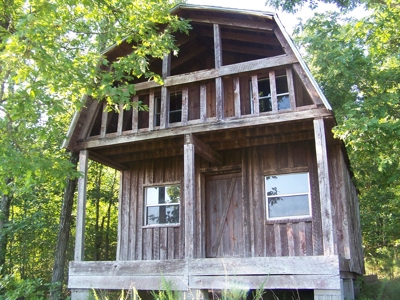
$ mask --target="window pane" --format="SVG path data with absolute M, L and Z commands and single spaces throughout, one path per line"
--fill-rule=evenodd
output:
M 300 216 L 306 216 L 310 215 L 308 195 L 299 195 L 295 196 L 275 197 L 268 198 L 268 217 L 271 218 L 283 217 Z
M 296 174 L 289 174 L 273 176 L 266 176 L 265 178 L 267 194 L 268 196 L 289 194 L 304 193 L 308 193 L 309 189 L 308 178 L 308 173 L 298 173 Z
M 179 223 L 179 205 L 171 205 L 169 206 L 162 206 L 148 207 L 147 210 L 147 219 L 146 223 L 147 225 L 158 224 L 174 224 Z
M 158 96 L 156 98 L 155 96 L 154 117 L 155 126 L 160 126 L 161 107 L 161 98 L 162 97 Z
M 287 79 L 286 75 L 282 76 L 277 76 L 276 79 L 276 84 L 277 94 L 281 94 L 288 93 L 288 88 Z
M 270 96 L 270 84 L 269 79 L 260 79 L 262 80 L 258 80 L 258 85 L 259 97 L 263 97 Z
M 153 187 L 149 188 L 146 188 L 146 204 L 149 205 L 154 205 L 159 204 L 159 197 L 160 189 L 165 189 L 162 187 Z
M 259 111 L 261 112 L 265 112 L 272 111 L 271 98 L 269 97 L 267 98 L 259 99 Z
M 175 94 L 170 94 L 170 111 L 181 110 L 182 108 L 182 94 L 180 93 L 173 93 Z
M 175 112 L 170 112 L 170 118 L 169 123 L 172 123 L 181 122 L 181 111 L 173 111 Z
M 277 96 L 278 100 L 278 110 L 286 109 L 290 109 L 290 102 L 289 95 L 288 95 Z
M 166 202 L 164 203 L 179 203 L 180 201 L 180 186 L 178 185 L 174 185 L 165 187 L 166 189 Z

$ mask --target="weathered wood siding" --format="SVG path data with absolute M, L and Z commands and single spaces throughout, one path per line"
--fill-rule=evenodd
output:
M 196 196 L 194 218 L 194 257 L 199 258 L 207 257 L 206 250 L 207 219 L 205 212 L 207 178 L 212 178 L 219 174 L 239 174 L 236 184 L 240 186 L 234 189 L 240 193 L 239 197 L 235 196 L 234 205 L 241 205 L 237 211 L 241 216 L 242 226 L 234 228 L 242 231 L 234 236 L 240 240 L 234 242 L 242 247 L 235 255 L 246 257 L 312 256 L 323 255 L 321 220 L 319 205 L 319 194 L 314 145 L 312 140 L 308 141 L 278 144 L 218 151 L 223 158 L 223 167 L 215 167 L 205 160 L 196 155 L 195 164 Z M 185 258 L 184 229 L 183 168 L 183 159 L 181 155 L 173 158 L 150 160 L 137 163 L 129 170 L 122 173 L 120 230 L 118 260 L 159 260 Z M 270 221 L 266 221 L 266 206 L 264 192 L 264 176 L 306 171 L 310 174 L 312 202 L 312 217 L 308 219 Z M 165 226 L 156 227 L 144 226 L 143 190 L 146 185 L 167 183 L 181 182 L 181 191 L 180 226 L 171 227 Z M 221 233 L 221 239 L 228 243 L 225 236 Z
M 182 182 L 183 170 L 183 159 L 180 157 L 172 157 L 174 158 L 149 160 L 135 163 L 131 170 L 123 171 L 121 179 L 120 212 L 120 227 L 118 241 L 118 247 L 117 260 L 155 260 L 176 259 L 184 257 L 184 217 L 182 213 L 184 210 L 184 201 L 181 201 L 180 213 L 180 226 L 148 227 L 144 226 L 144 188 L 157 182 L 157 184 Z M 181 200 L 182 198 L 182 188 L 181 190 Z
M 362 247 L 361 232 L 359 214 L 358 199 L 356 190 L 350 174 L 347 168 L 342 149 L 340 145 L 337 145 L 329 147 L 330 162 L 329 166 L 332 185 L 331 193 L 333 209 L 335 212 L 334 216 L 336 244 L 336 250 L 335 254 L 340 254 L 343 258 L 350 259 L 348 271 L 355 272 L 360 274 L 364 273 L 363 252 Z

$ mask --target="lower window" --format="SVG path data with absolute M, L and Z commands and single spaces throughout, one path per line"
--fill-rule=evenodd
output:
M 145 190 L 145 225 L 151 225 L 174 224 L 179 224 L 180 192 L 180 185 L 170 185 L 166 186 L 146 187 Z
M 267 208 L 267 219 L 270 220 L 279 219 L 296 218 L 311 217 L 311 211 L 309 179 L 309 173 L 293 173 L 291 174 L 287 174 L 267 176 L 265 178 L 265 184 Z

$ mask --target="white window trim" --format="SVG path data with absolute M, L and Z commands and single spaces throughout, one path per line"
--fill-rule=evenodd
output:
M 180 182 L 171 182 L 173 183 L 154 184 L 150 184 L 143 187 L 143 197 L 144 201 L 143 212 L 144 217 L 143 218 L 143 224 L 142 228 L 157 227 L 176 227 L 180 226 L 181 214 L 181 201 L 178 202 L 180 203 L 170 203 L 152 204 L 148 205 L 147 202 L 147 195 L 146 190 L 147 188 L 166 187 L 176 185 L 181 186 Z M 147 208 L 150 207 L 159 207 L 161 206 L 178 206 L 179 219 L 179 223 L 172 223 L 152 224 L 147 224 Z M 180 201 L 181 199 L 181 193 L 180 195 Z
M 283 173 L 268 175 L 263 176 L 264 180 L 265 200 L 266 209 L 265 207 L 266 219 L 268 221 L 293 220 L 296 219 L 294 220 L 310 219 L 312 216 L 311 190 L 310 179 L 310 173 L 308 172 L 295 172 L 291 173 Z M 269 217 L 269 209 L 268 200 L 269 198 L 273 198 L 279 196 L 285 197 L 290 196 L 296 196 L 298 195 L 308 195 L 309 214 L 307 215 L 296 215 L 292 216 L 274 217 Z M 274 176 L 289 175 L 293 175 L 296 174 L 307 174 L 308 182 L 308 193 L 301 193 L 285 194 L 281 194 L 270 196 L 267 195 L 267 186 L 265 178 L 267 177 Z

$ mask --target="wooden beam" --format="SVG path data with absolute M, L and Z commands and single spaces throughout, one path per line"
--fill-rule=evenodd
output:
M 241 108 L 240 89 L 240 81 L 239 77 L 234 77 L 233 80 L 233 86 L 234 92 L 233 90 L 234 98 L 234 105 L 235 117 L 240 118 L 241 116 Z
M 271 30 L 275 29 L 276 25 L 272 23 L 268 23 L 264 22 L 248 20 L 241 20 L 226 18 L 207 16 L 193 15 L 189 15 L 188 19 L 195 23 L 207 23 L 223 25 L 233 27 L 242 28 L 246 28 L 264 30 Z
M 170 53 L 166 55 L 165 55 L 162 62 L 162 77 L 165 78 L 169 76 L 170 76 L 171 70 L 171 53 Z
M 149 151 L 164 150 L 173 149 L 183 146 L 183 142 L 180 136 L 168 139 L 157 140 L 145 141 L 140 143 L 136 143 L 131 145 L 121 146 L 109 147 L 99 150 L 97 153 L 108 156 L 111 155 L 122 155 L 134 152 Z
M 169 89 L 165 86 L 164 85 L 161 89 L 161 107 L 160 124 L 160 128 L 163 129 L 169 127 L 169 118 L 170 100 L 170 96 Z
M 323 103 L 321 99 L 319 94 L 313 84 L 305 71 L 299 63 L 295 63 L 294 65 L 293 63 L 293 68 L 296 73 L 299 77 L 308 93 L 315 104 L 321 104 Z
M 291 289 L 300 289 L 304 288 L 315 289 L 340 289 L 339 259 L 337 255 L 332 256 L 264 257 L 229 258 L 183 259 L 148 261 L 94 262 L 70 262 L 68 288 L 85 288 L 89 287 L 107 289 L 130 289 L 133 282 L 136 289 L 159 289 L 161 278 L 175 280 L 178 286 L 173 287 L 177 290 L 192 290 L 196 288 L 215 289 L 228 289 L 231 283 L 233 287 L 238 288 L 238 277 L 241 283 L 248 288 L 258 289 L 262 283 L 266 289 L 280 288 Z
M 235 149 L 265 145 L 266 145 L 295 142 L 300 141 L 309 140 L 313 140 L 314 136 L 313 132 L 306 131 L 308 132 L 291 133 L 279 135 L 267 135 L 262 137 L 258 137 L 246 139 L 239 139 L 227 141 L 228 140 L 223 140 L 219 142 L 213 142 L 211 147 L 215 150 Z
M 249 72 L 258 70 L 263 69 L 286 65 L 298 62 L 297 58 L 295 56 L 281 55 L 279 56 L 271 57 L 240 63 L 225 66 L 221 66 L 218 70 L 214 69 L 195 72 L 187 74 L 171 76 L 165 79 L 164 83 L 166 87 L 177 85 L 190 83 L 209 79 L 213 79 L 219 77 L 231 75 L 239 73 Z
M 121 102 L 119 105 L 119 109 L 118 122 L 117 127 L 117 134 L 120 135 L 122 134 L 123 124 L 124 110 L 124 106 Z
M 155 91 L 151 90 L 149 96 L 149 127 L 148 127 L 150 131 L 154 130 L 155 124 L 155 97 L 154 92 Z
M 297 62 L 297 58 L 295 56 L 281 55 L 279 56 L 264 58 L 247 62 L 240 63 L 224 66 L 222 66 L 219 70 L 218 76 L 222 76 L 233 75 L 239 73 L 255 71 L 259 70 L 264 69 L 291 64 Z
M 271 101 L 272 111 L 276 113 L 277 111 L 278 113 L 278 101 L 277 96 L 276 81 L 275 72 L 276 71 L 273 70 L 269 71 L 269 78 L 271 97 Z
M 104 101 L 102 107 L 102 117 L 101 126 L 100 135 L 103 139 L 106 135 L 107 128 L 108 122 L 108 116 L 107 105 L 106 101 Z
M 221 77 L 217 77 L 215 80 L 216 90 L 216 117 L 219 121 L 224 119 L 224 96 L 223 81 Z M 222 45 L 220 27 L 218 24 L 213 24 L 214 40 L 214 49 L 215 65 L 215 69 L 219 69 L 223 64 L 222 57 Z
M 296 105 L 295 92 L 294 82 L 292 69 L 289 65 L 287 68 L 286 66 L 286 72 L 288 87 L 289 96 L 290 102 L 290 106 L 292 110 L 296 109 Z
M 215 83 L 216 89 L 215 88 L 216 96 L 216 117 L 218 121 L 220 121 L 224 119 L 224 93 L 223 82 L 222 77 L 218 77 L 215 79 Z
M 202 141 L 192 134 L 186 134 L 185 137 L 185 144 L 193 144 L 195 147 L 195 153 L 202 157 L 209 162 L 213 164 L 218 166 L 222 166 L 222 162 L 223 160 L 220 154 L 219 154 L 211 148 L 211 147 L 204 143 Z
M 182 90 L 182 107 L 181 124 L 182 126 L 186 126 L 188 121 L 188 114 L 189 100 L 188 91 L 188 87 L 183 87 Z
M 223 64 L 222 59 L 222 43 L 221 39 L 220 26 L 217 24 L 213 24 L 214 42 L 214 51 L 215 63 L 215 67 L 216 69 L 220 68 Z
M 89 155 L 89 158 L 100 163 L 108 166 L 113 168 L 117 170 L 124 170 L 128 169 L 128 167 L 124 165 L 123 165 L 118 161 L 112 160 L 106 157 L 93 152 L 92 150 Z
M 328 164 L 328 158 L 325 131 L 324 121 L 321 117 L 314 119 L 314 129 L 315 139 L 316 155 L 318 171 L 318 176 L 320 201 L 322 228 L 322 235 L 324 255 L 334 255 L 334 233 L 332 209 L 332 201 L 330 191 L 330 184 Z
M 137 133 L 138 131 L 138 117 L 139 109 L 138 104 L 139 98 L 136 94 L 134 97 L 133 95 L 132 119 L 132 133 Z
M 96 100 L 92 100 L 92 102 L 88 108 L 87 107 L 88 110 L 86 118 L 86 122 L 85 122 L 81 131 L 79 135 L 79 139 L 86 139 L 89 135 L 95 121 L 97 115 L 99 111 L 100 107 L 102 107 L 102 102 Z
M 148 152 L 137 152 L 130 154 L 127 156 L 122 156 L 115 158 L 113 158 L 113 161 L 117 161 L 119 165 L 123 164 L 125 165 L 134 162 L 146 160 L 152 160 L 160 158 L 170 157 L 177 156 L 182 156 L 183 154 L 183 147 L 178 149 L 159 150 Z M 129 168 L 132 165 L 126 165 L 125 169 Z M 120 169 L 115 167 L 114 167 L 116 169 Z M 109 166 L 113 167 L 112 165 Z
M 219 76 L 218 71 L 219 70 L 213 69 L 209 70 L 207 70 L 195 72 L 187 74 L 171 76 L 165 79 L 164 81 L 164 85 L 168 87 L 177 85 L 190 83 L 200 81 L 211 79 L 213 79 Z
M 279 27 L 275 27 L 274 30 L 275 35 L 279 41 L 282 47 L 286 54 L 290 55 L 294 55 L 294 54 L 293 50 L 288 42 L 284 36 L 282 32 Z
M 256 116 L 259 116 L 259 98 L 258 83 L 258 79 L 257 75 L 253 75 L 251 78 L 252 94 L 252 107 L 253 109 L 252 114 Z
M 194 218 L 195 214 L 195 207 L 196 203 L 195 194 L 195 147 L 193 143 L 189 144 L 184 143 L 184 198 L 185 206 L 184 204 L 185 214 L 184 212 L 185 220 L 185 258 L 193 258 L 195 246 L 194 247 L 195 233 L 195 222 Z
M 207 87 L 205 84 L 201 84 L 200 87 L 200 120 L 203 122 L 205 122 L 207 118 Z
M 84 252 L 85 230 L 86 202 L 87 181 L 88 161 L 89 152 L 86 150 L 81 150 L 79 156 L 79 171 L 82 175 L 78 180 L 78 200 L 77 205 L 76 228 L 75 244 L 74 259 L 76 261 L 84 261 Z
M 245 289 L 258 289 L 262 284 L 264 289 L 313 289 L 338 289 L 340 292 L 340 275 L 271 275 L 267 274 L 265 275 L 254 275 L 240 276 L 240 282 L 238 279 L 239 275 L 233 276 L 220 275 L 214 276 L 191 276 L 189 279 L 189 285 L 190 289 L 202 289 L 217 290 L 238 288 L 238 285 L 243 287 Z M 339 298 L 324 298 L 327 299 L 341 299 Z
M 170 128 L 163 130 L 150 132 L 146 131 L 140 132 L 136 134 L 130 134 L 100 139 L 96 139 L 78 142 L 75 150 L 87 149 L 100 147 L 121 145 L 134 142 L 150 140 L 156 138 L 168 137 L 185 134 L 194 133 L 202 133 L 244 127 L 252 127 L 260 125 L 273 124 L 296 121 L 331 116 L 331 112 L 324 108 L 315 108 L 308 110 L 292 111 L 283 113 L 275 114 L 262 115 L 256 118 L 250 115 L 247 117 L 243 116 L 239 119 L 227 119 L 223 122 L 213 123 L 201 123 L 189 126 L 174 128 Z
M 147 90 L 153 88 L 158 88 L 162 86 L 158 83 L 154 81 L 148 81 L 146 82 L 136 83 L 135 85 L 135 89 L 136 93 L 138 91 Z

